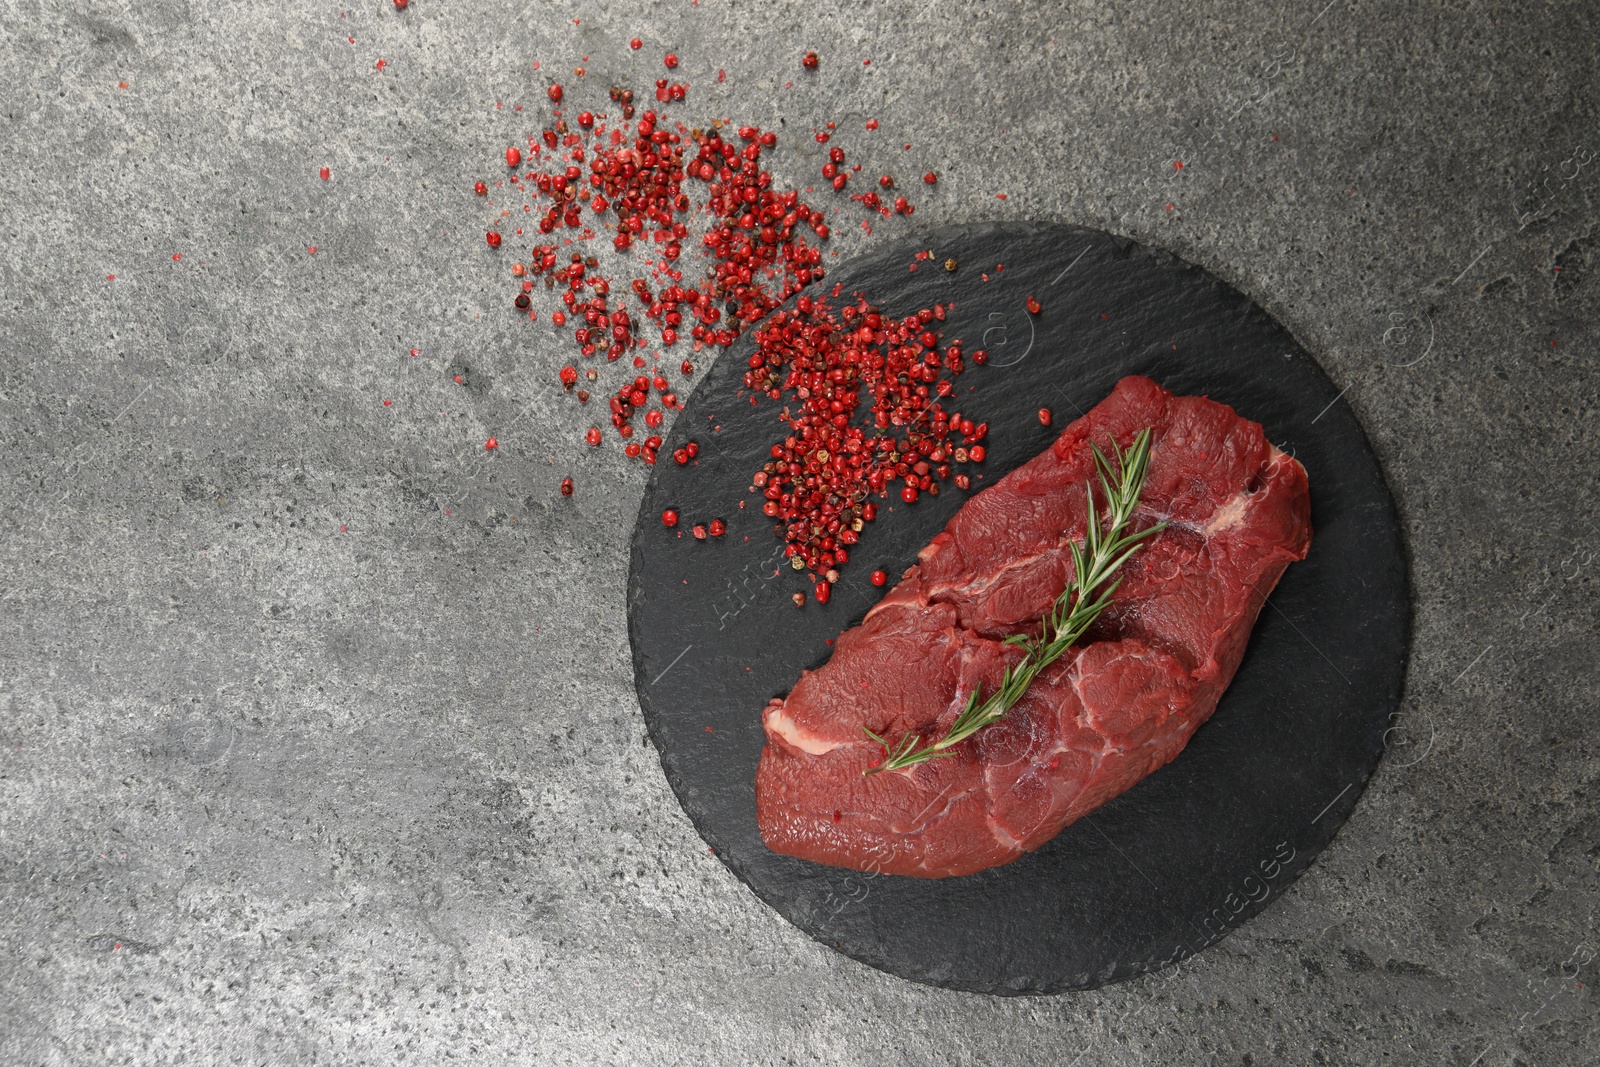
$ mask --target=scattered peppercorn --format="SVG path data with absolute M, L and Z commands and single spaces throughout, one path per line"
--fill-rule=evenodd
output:
M 947 308 L 935 305 L 898 320 L 862 300 L 835 315 L 801 291 L 826 276 L 820 243 L 832 237 L 823 213 L 776 184 L 761 155 L 778 144 L 775 132 L 719 119 L 700 129 L 667 118 L 665 107 L 685 100 L 688 86 L 656 79 L 658 110 L 634 109 L 634 91 L 612 85 L 609 98 L 621 111 L 556 113 L 521 146 L 506 148 L 506 163 L 520 169 L 494 185 L 526 196 L 532 248 L 522 247 L 510 271 L 520 287 L 514 305 L 535 321 L 536 282 L 561 299 L 549 322 L 569 335 L 583 360 L 605 355 L 583 371 L 595 383 L 599 368 L 628 357 L 640 374 L 606 387 L 608 413 L 626 455 L 653 465 L 663 444 L 653 432 L 682 404 L 650 357 L 670 367 L 661 350 L 692 343 L 694 350 L 728 348 L 746 330 L 761 332 L 745 378 L 753 399 L 800 400 L 787 435 L 757 479 L 763 514 L 776 520 L 794 569 L 812 571 L 823 603 L 879 505 L 868 496 L 912 502 L 950 480 L 971 484 L 959 466 L 984 455 L 977 443 L 987 429 L 944 409 L 964 368 L 988 356 L 939 339 Z M 578 241 L 608 239 L 619 252 L 648 249 L 650 274 L 622 282 L 597 274 L 597 258 L 572 249 Z M 876 184 L 850 198 L 885 217 L 915 212 L 907 197 L 878 193 L 895 188 L 894 176 L 881 172 Z M 824 179 L 843 193 L 863 164 L 847 165 L 843 138 L 827 149 Z M 679 262 L 694 252 L 705 253 L 707 272 L 687 277 Z M 694 462 L 700 446 L 691 440 L 670 453 L 680 466 Z M 579 368 L 569 363 L 559 373 L 564 390 L 573 391 Z M 820 65 L 816 50 L 806 50 L 801 65 L 814 72 Z M 830 145 L 831 122 L 813 132 L 818 145 Z M 721 536 L 726 524 L 715 518 L 700 536 Z M 551 104 L 563 103 L 563 86 L 546 86 Z M 800 292 L 795 312 L 778 311 L 780 303 Z M 603 443 L 597 425 L 584 434 L 591 446 Z M 862 403 L 870 409 L 869 422 L 853 425 Z M 505 219 L 516 207 L 496 202 L 493 208 Z M 682 375 L 693 375 L 694 362 L 681 358 Z M 485 240 L 499 248 L 503 235 L 492 230 Z M 663 55 L 668 71 L 678 66 L 676 53 Z M 474 192 L 487 197 L 488 185 L 477 181 Z
M 560 484 L 560 491 L 563 496 L 572 496 L 574 491 L 574 484 L 572 478 L 566 476 Z
M 1040 408 L 1038 412 L 1038 419 L 1041 425 L 1048 428 L 1052 422 L 1052 414 L 1049 408 Z
M 1026 301 L 1026 307 L 1030 314 L 1038 314 L 1041 310 L 1041 306 L 1039 302 L 1034 296 L 1030 295 Z
M 501 233 L 490 231 L 486 233 L 486 241 L 489 247 L 494 248 L 498 248 L 501 244 L 502 240 Z
M 661 517 L 664 526 L 670 528 L 676 526 L 679 520 L 678 512 L 670 508 L 663 511 Z
M 870 580 L 873 585 L 881 587 L 887 583 L 887 575 L 882 569 L 871 572 Z
M 485 447 L 486 451 L 492 451 L 498 449 L 498 438 L 490 436 L 485 443 Z

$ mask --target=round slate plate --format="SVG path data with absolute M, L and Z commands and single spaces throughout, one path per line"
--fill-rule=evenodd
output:
M 1212 944 L 1284 891 L 1347 818 L 1377 762 L 1400 697 L 1409 637 L 1407 573 L 1393 503 L 1361 428 L 1319 367 L 1282 327 L 1236 290 L 1171 256 L 1098 231 L 1059 225 L 993 224 L 947 229 L 897 243 L 839 270 L 829 280 L 903 315 L 939 301 L 956 305 L 944 335 L 990 351 L 988 366 L 969 366 L 951 406 L 992 425 L 982 487 L 1032 457 L 1125 374 L 1146 374 L 1179 394 L 1205 394 L 1264 424 L 1269 438 L 1303 462 L 1309 474 L 1315 535 L 1307 560 L 1291 565 L 1260 616 L 1244 662 L 1213 716 L 1174 762 L 1068 829 L 1034 855 L 975 875 L 939 880 L 867 875 L 782 856 L 765 849 L 756 825 L 753 780 L 763 743 L 760 710 L 831 653 L 827 641 L 858 621 L 883 593 L 867 581 L 874 567 L 898 575 L 969 495 L 953 488 L 911 506 L 886 504 L 866 531 L 828 606 L 794 607 L 790 596 L 811 586 L 788 566 L 749 480 L 783 430 L 776 402 L 752 407 L 739 382 L 752 347 L 748 337 L 715 363 L 676 421 L 662 455 L 692 438 L 702 445 L 697 465 L 657 464 L 634 536 L 628 605 L 638 694 L 670 784 L 705 842 L 758 896 L 811 936 L 865 963 L 916 981 L 1001 995 L 1090 988 L 1169 965 Z M 697 543 L 688 526 L 725 517 L 727 536 Z M 684 517 L 677 531 L 665 529 L 658 516 L 669 505 Z M 1042 405 L 1057 416 L 1050 430 L 1036 419 Z M 1036 317 L 1024 310 L 1029 294 L 1044 305 Z

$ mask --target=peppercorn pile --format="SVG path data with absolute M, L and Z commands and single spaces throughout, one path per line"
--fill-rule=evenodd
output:
M 939 304 L 895 320 L 862 296 L 832 312 L 826 299 L 801 296 L 793 311 L 774 312 L 786 299 L 825 276 L 820 245 L 831 236 L 824 211 L 804 200 L 797 189 L 778 189 L 761 161 L 779 145 L 775 132 L 718 118 L 695 128 L 667 118 L 667 110 L 688 100 L 689 85 L 657 79 L 654 109 L 638 110 L 633 89 L 611 86 L 609 111 L 563 111 L 567 88 L 550 84 L 548 124 L 503 153 L 509 172 L 494 188 L 519 192 L 533 243 L 509 268 L 519 287 L 513 306 L 536 323 L 541 279 L 552 327 L 570 332 L 579 359 L 558 371 L 562 387 L 586 404 L 605 364 L 631 354 L 635 376 L 622 380 L 608 398 L 609 420 L 629 457 L 656 463 L 665 413 L 680 406 L 673 385 L 659 366 L 667 350 L 686 342 L 693 352 L 730 346 L 748 327 L 761 322 L 745 379 L 753 400 L 783 401 L 788 433 L 752 480 L 796 570 L 808 571 L 817 601 L 825 604 L 865 526 L 894 487 L 907 505 L 953 477 L 959 489 L 971 484 L 959 466 L 983 461 L 986 427 L 943 409 L 965 364 L 960 341 L 942 346 L 939 330 L 949 309 Z M 877 178 L 878 188 L 846 197 L 851 175 L 864 169 L 834 143 L 821 167 L 822 189 L 884 217 L 911 215 L 916 209 L 888 173 Z M 600 269 L 601 259 L 573 246 L 608 239 L 600 254 L 633 268 L 625 288 Z M 505 248 L 515 205 L 495 204 L 502 222 L 485 234 L 490 248 Z M 691 528 L 697 540 L 724 534 L 721 519 Z M 671 454 L 679 465 L 692 463 L 700 447 L 692 440 Z M 817 144 L 830 144 L 838 127 L 831 121 L 813 131 Z M 596 448 L 606 441 L 600 426 L 590 426 L 584 439 Z M 809 51 L 800 65 L 814 73 L 819 59 Z M 642 411 L 647 435 L 637 439 L 634 420 Z M 696 267 L 685 269 L 685 251 L 698 252 Z M 675 528 L 679 516 L 669 508 L 662 524 Z M 479 180 L 474 192 L 489 198 L 490 184 Z M 678 369 L 687 378 L 696 368 L 685 358 Z M 673 72 L 678 58 L 669 52 L 662 61 Z M 938 180 L 931 170 L 920 179 L 930 187 Z

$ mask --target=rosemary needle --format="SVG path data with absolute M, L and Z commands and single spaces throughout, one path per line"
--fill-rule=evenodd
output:
M 951 748 L 1002 717 L 1022 698 L 1035 676 L 1077 643 L 1106 608 L 1121 579 L 1111 577 L 1165 522 L 1129 533 L 1148 467 L 1151 432 L 1148 428 L 1140 432 L 1125 453 L 1112 441 L 1116 465 L 1092 442 L 1098 482 L 1105 500 L 1106 527 L 1103 531 L 1092 482 L 1085 485 L 1088 501 L 1084 542 L 1071 544 L 1074 575 L 1049 611 L 1042 617 L 1040 635 L 1015 634 L 1004 642 L 1025 649 L 1025 658 L 1006 668 L 999 685 L 986 699 L 980 699 L 980 688 L 971 691 L 965 707 L 943 738 L 918 748 L 919 735 L 909 731 L 895 744 L 863 726 L 865 734 L 884 748 L 885 760 L 862 773 L 901 769 L 952 753 Z

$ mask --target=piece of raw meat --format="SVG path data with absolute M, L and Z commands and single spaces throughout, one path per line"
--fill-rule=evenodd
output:
M 1145 377 L 1126 377 L 1092 411 L 1066 428 L 1050 448 L 967 502 L 886 597 L 838 640 L 828 663 L 803 675 L 786 699 L 774 699 L 762 715 L 767 740 L 756 778 L 757 815 L 763 840 L 775 851 L 831 865 L 924 877 L 960 876 L 1012 861 L 1172 760 L 1212 712 L 1239 665 L 1257 614 L 1289 562 L 1304 558 L 1311 538 L 1307 476 L 1301 464 L 1266 441 L 1261 426 L 1204 397 L 1177 397 Z M 1125 566 L 1113 602 L 1083 641 L 1042 672 L 1005 718 L 950 749 L 954 754 L 900 770 L 862 774 L 885 755 L 862 727 L 896 742 L 909 729 L 929 742 L 943 736 L 975 686 L 987 697 L 1022 651 L 1001 641 L 1012 633 L 1033 633 L 1072 575 L 1070 544 L 1084 537 L 1087 483 L 1095 474 L 1090 442 L 1127 448 L 1145 426 L 1153 429 L 1149 466 L 1134 526 L 1169 521 Z

